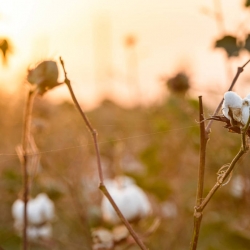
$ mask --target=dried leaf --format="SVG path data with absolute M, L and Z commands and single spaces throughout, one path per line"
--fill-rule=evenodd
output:
M 215 44 L 215 48 L 223 48 L 226 52 L 228 57 L 237 56 L 238 56 L 239 52 L 241 48 L 241 47 L 237 45 L 237 41 L 236 37 L 234 37 L 230 35 L 227 35 L 222 38 L 216 41 Z
M 39 94 L 41 95 L 45 93 L 46 91 L 59 85 L 61 84 L 57 82 L 57 81 L 59 73 L 58 74 L 58 69 L 57 65 L 55 61 L 43 61 L 36 67 L 34 69 L 28 70 L 28 74 L 27 79 L 29 83 L 36 85 L 39 89 Z

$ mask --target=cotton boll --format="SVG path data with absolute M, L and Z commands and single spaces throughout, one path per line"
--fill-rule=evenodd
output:
M 242 118 L 241 115 L 242 99 L 239 95 L 232 91 L 229 91 L 224 94 L 224 100 L 222 106 L 222 111 L 225 117 L 228 118 L 231 122 L 231 124 L 234 124 L 234 120 L 238 122 L 241 122 Z
M 27 215 L 28 223 L 32 225 L 39 225 L 53 220 L 54 216 L 54 206 L 53 202 L 49 199 L 47 195 L 43 193 L 41 193 L 34 199 L 30 199 L 27 204 Z M 13 203 L 12 208 L 12 214 L 15 221 L 15 227 L 16 229 L 21 228 L 23 224 L 24 210 L 24 203 L 22 200 L 18 199 Z
M 27 214 L 28 222 L 31 224 L 40 224 L 44 222 L 43 215 L 42 217 L 41 210 L 41 206 L 37 201 L 36 199 L 30 199 L 27 203 Z M 24 202 L 21 200 L 16 200 L 13 204 L 12 209 L 12 213 L 15 220 L 21 223 L 23 223 L 24 211 Z
M 56 62 L 52 61 L 42 61 L 36 68 L 29 70 L 28 69 L 28 74 L 27 79 L 30 83 L 35 84 L 40 84 L 42 81 L 47 80 L 51 81 L 52 82 L 57 82 L 58 77 L 59 73 L 58 72 L 58 68 Z
M 37 200 L 38 199 L 32 199 L 28 201 L 27 212 L 28 222 L 31 224 L 36 224 L 36 225 L 40 224 L 44 222 L 44 220 L 43 216 L 41 212 L 41 206 Z
M 151 206 L 147 197 L 143 190 L 124 177 L 119 177 L 118 180 L 113 180 L 112 185 L 110 183 L 108 190 L 110 194 L 119 208 L 126 219 L 130 221 L 137 219 L 140 219 L 148 215 L 151 211 Z M 107 221 L 114 224 L 118 224 L 120 220 L 117 215 L 110 203 L 105 196 L 102 202 L 102 208 L 103 218 Z M 124 179 L 124 183 L 122 183 L 122 178 Z
M 244 178 L 241 176 L 239 175 L 234 178 L 233 178 L 230 191 L 233 196 L 238 198 L 242 197 L 244 191 L 245 185 Z
M 46 239 L 50 238 L 52 235 L 52 228 L 51 224 L 48 223 L 44 225 L 39 227 L 37 230 L 37 235 L 39 238 Z
M 250 97 L 247 97 L 243 99 L 242 106 L 242 121 L 241 121 L 244 126 L 247 122 L 249 118 L 250 101 Z
M 53 203 L 48 197 L 45 193 L 40 193 L 42 194 L 37 195 L 35 199 L 30 200 L 28 203 L 28 208 L 27 212 L 28 216 L 28 219 L 31 224 L 39 224 L 43 223 L 47 221 L 51 221 L 54 217 L 54 205 Z
M 29 240 L 35 241 L 39 239 L 49 239 L 52 235 L 52 228 L 51 224 L 47 223 L 45 225 L 39 226 L 29 225 L 27 228 L 27 236 Z
M 39 94 L 44 94 L 47 90 L 59 85 L 57 81 L 58 77 L 59 74 L 57 65 L 55 61 L 44 61 L 39 64 L 34 69 L 28 70 L 28 74 L 27 79 L 31 84 L 35 84 L 40 87 L 39 88 Z
M 38 195 L 37 194 L 36 201 L 39 205 L 40 213 L 42 214 L 43 220 L 48 221 L 49 221 L 53 220 L 54 216 L 54 204 L 45 193 L 42 193 Z
M 33 241 L 36 240 L 37 240 L 38 236 L 38 231 L 36 227 L 32 226 L 28 226 L 27 229 L 27 235 L 28 239 Z
M 111 232 L 109 230 L 101 228 L 93 230 L 92 235 L 93 240 L 93 244 L 92 249 L 95 250 L 108 250 L 113 249 L 114 244 L 113 240 L 113 236 Z
M 175 218 L 178 214 L 177 207 L 175 203 L 173 202 L 167 201 L 161 204 L 161 208 L 162 216 L 165 218 Z
M 242 104 L 242 98 L 236 93 L 232 91 L 229 91 L 224 94 L 224 100 L 223 105 L 227 107 L 236 108 L 240 108 Z
M 23 210 L 24 204 L 22 200 L 18 199 L 13 203 L 12 208 L 12 215 L 15 220 L 17 223 L 18 224 L 23 223 Z

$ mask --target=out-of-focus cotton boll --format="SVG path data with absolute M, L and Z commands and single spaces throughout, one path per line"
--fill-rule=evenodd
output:
M 42 96 L 47 90 L 52 88 L 58 85 L 57 79 L 59 74 L 57 65 L 55 61 L 49 61 L 51 60 L 47 61 L 44 61 L 37 65 L 34 69 L 28 70 L 28 74 L 27 79 L 31 84 L 36 84 L 39 88 L 39 92 Z
M 29 240 L 46 239 L 50 238 L 52 235 L 52 226 L 48 223 L 46 224 L 38 227 L 34 226 L 30 226 L 30 224 L 27 228 L 27 235 Z
M 232 125 L 233 123 L 232 119 L 238 122 L 241 122 L 242 119 L 241 114 L 242 102 L 242 98 L 236 93 L 232 91 L 229 91 L 224 94 L 224 100 L 222 106 L 222 111 L 225 117 L 229 119 L 231 122 Z
M 37 195 L 36 200 L 40 207 L 40 213 L 42 214 L 43 220 L 49 221 L 53 220 L 54 216 L 54 204 L 45 193 L 40 193 L 42 194 Z
M 178 214 L 178 212 L 176 204 L 174 202 L 166 201 L 161 204 L 161 212 L 163 217 L 166 218 L 175 218 Z
M 243 196 L 244 191 L 245 187 L 245 183 L 244 178 L 240 175 L 238 175 L 232 179 L 231 187 L 230 189 L 230 193 L 235 197 L 239 198 Z
M 35 199 L 30 199 L 27 204 L 27 212 L 28 222 L 31 224 L 40 224 L 46 221 L 51 221 L 54 217 L 54 205 L 52 201 L 50 200 L 46 194 L 43 193 L 38 195 Z M 23 215 L 24 203 L 22 200 L 18 199 L 13 203 L 12 208 L 12 214 L 15 220 L 23 223 Z
M 38 237 L 44 239 L 50 238 L 52 235 L 52 228 L 51 224 L 48 223 L 38 228 L 37 231 Z
M 19 226 L 21 226 L 19 225 L 23 223 L 23 210 L 24 204 L 22 200 L 19 199 L 15 201 L 12 206 L 12 215 L 17 225 L 17 227 Z
M 93 240 L 93 244 L 92 249 L 95 250 L 108 250 L 113 249 L 114 242 L 113 241 L 113 237 L 112 233 L 108 230 L 106 229 L 101 228 L 93 230 L 92 235 Z
M 52 231 L 52 227 L 51 227 L 50 223 L 54 218 L 55 215 L 53 202 L 49 199 L 47 195 L 41 192 L 36 198 L 28 200 L 27 207 L 27 219 L 28 221 L 27 234 L 30 239 L 43 238 L 47 238 L 51 235 Z M 14 226 L 16 230 L 20 233 L 22 231 L 24 222 L 24 202 L 19 199 L 13 203 L 12 208 L 12 213 L 14 220 Z
M 37 228 L 33 226 L 28 226 L 27 229 L 27 236 L 29 240 L 35 240 L 39 237 L 38 236 Z
M 151 206 L 149 201 L 144 191 L 135 184 L 134 184 L 132 179 L 125 176 L 121 176 L 111 181 L 108 181 L 107 188 L 110 194 L 121 211 L 126 219 L 130 221 L 143 218 L 151 213 Z M 113 224 L 116 224 L 120 222 L 120 220 L 110 203 L 105 196 L 102 201 L 102 212 L 104 220 Z

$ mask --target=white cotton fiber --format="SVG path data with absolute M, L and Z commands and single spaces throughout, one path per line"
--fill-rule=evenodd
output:
M 227 117 L 230 121 L 232 118 L 229 114 L 229 110 L 231 110 L 232 111 L 233 119 L 239 122 L 241 122 L 241 115 L 242 99 L 238 94 L 232 91 L 229 91 L 224 94 L 224 100 L 222 106 L 222 111 L 225 117 Z

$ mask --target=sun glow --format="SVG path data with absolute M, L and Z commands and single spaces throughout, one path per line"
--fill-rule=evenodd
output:
M 64 0 L 26 0 L 22 1 L 13 0 L 1 2 L 0 11 L 0 37 L 8 37 L 13 45 L 13 51 L 9 59 L 8 68 L 0 64 L 1 70 L 0 83 L 6 90 L 15 89 L 25 77 L 27 68 L 45 59 L 51 59 L 58 60 L 59 56 L 63 57 L 67 68 L 68 74 L 78 94 L 86 105 L 92 106 L 102 99 L 108 97 L 122 104 L 132 105 L 138 102 L 146 104 L 161 99 L 165 94 L 159 79 L 162 75 L 170 75 L 182 68 L 192 74 L 194 82 L 202 86 L 211 85 L 211 82 L 225 82 L 224 62 L 220 52 L 212 50 L 212 41 L 219 33 L 214 21 L 205 16 L 200 11 L 201 6 L 212 6 L 209 0 L 203 1 L 196 0 L 190 1 L 179 0 L 173 1 L 130 0 L 126 1 L 120 0 L 83 0 L 68 1 Z M 129 51 L 124 44 L 124 40 L 128 35 L 132 35 L 136 38 L 135 51 L 135 66 L 129 66 L 128 59 Z M 235 16 L 242 11 L 235 1 L 231 1 L 230 4 L 223 3 L 223 12 L 230 22 L 229 14 L 233 7 Z M 67 98 L 67 94 L 62 86 L 49 95 L 55 98 Z

